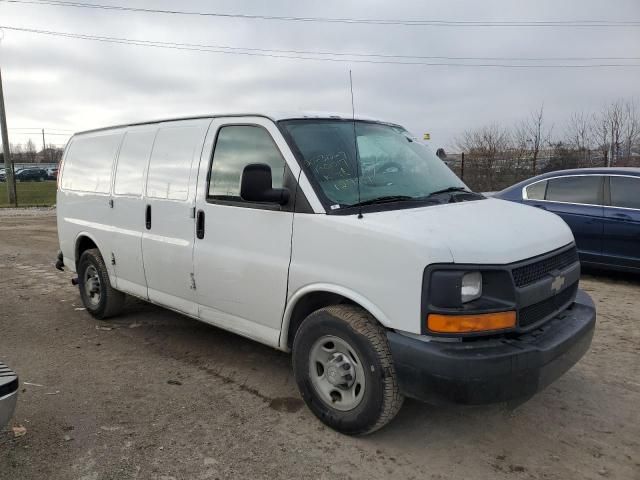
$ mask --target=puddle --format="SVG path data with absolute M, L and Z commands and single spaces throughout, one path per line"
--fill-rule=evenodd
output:
M 302 400 L 298 398 L 290 397 L 281 397 L 272 399 L 269 403 L 269 407 L 277 411 L 281 412 L 294 413 L 298 411 L 302 408 L 304 404 Z

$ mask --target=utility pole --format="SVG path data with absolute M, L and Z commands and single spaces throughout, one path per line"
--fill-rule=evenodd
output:
M 0 130 L 3 146 L 3 151 L 5 167 L 5 176 L 7 187 L 8 201 L 10 205 L 17 207 L 17 198 L 14 173 L 13 170 L 13 163 L 10 156 L 8 134 L 6 115 L 3 92 L 1 69 L 0 70 Z
M 42 130 L 42 146 L 43 144 L 42 151 L 42 161 L 44 161 L 45 157 L 45 153 L 46 147 L 45 138 L 44 127 Z
M 461 173 L 460 177 L 464 182 L 464 166 L 465 156 L 464 152 L 462 152 L 461 157 Z

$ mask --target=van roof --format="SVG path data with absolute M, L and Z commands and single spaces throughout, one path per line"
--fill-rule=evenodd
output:
M 340 113 L 316 112 L 300 111 L 296 112 L 288 111 L 290 112 L 250 113 L 230 113 L 208 114 L 166 118 L 147 121 L 141 121 L 128 123 L 76 132 L 74 135 L 90 133 L 119 128 L 142 125 L 184 120 L 190 120 L 211 118 L 230 117 L 241 117 L 254 116 L 267 118 L 275 122 L 282 120 L 305 119 L 313 118 L 322 119 L 337 119 L 352 120 L 352 114 Z M 370 117 L 356 115 L 354 120 L 360 120 L 377 122 L 397 126 L 401 126 L 395 123 L 383 121 Z

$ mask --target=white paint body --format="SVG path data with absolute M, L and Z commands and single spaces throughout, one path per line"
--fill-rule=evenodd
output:
M 361 305 L 386 327 L 413 334 L 421 333 L 420 309 L 423 270 L 434 263 L 507 264 L 551 251 L 573 242 L 571 231 L 559 217 L 533 208 L 496 199 L 438 205 L 365 214 L 361 220 L 355 215 L 328 215 L 274 121 L 295 116 L 223 116 L 152 123 L 74 135 L 65 152 L 57 201 L 59 239 L 65 265 L 75 272 L 77 241 L 84 236 L 95 242 L 106 262 L 114 288 L 286 351 L 288 324 L 296 303 L 307 294 L 320 291 L 339 294 Z M 299 213 L 214 204 L 206 202 L 207 175 L 218 128 L 230 124 L 259 125 L 268 131 L 311 206 L 313 213 Z M 107 133 L 121 138 L 106 180 L 108 191 L 100 193 L 67 188 L 74 167 L 65 173 L 67 158 L 79 139 L 88 142 Z M 114 191 L 116 174 L 125 136 L 140 130 L 150 132 L 149 157 L 140 162 L 143 187 L 138 195 L 121 195 Z M 182 142 L 180 169 L 154 169 L 155 160 L 169 157 L 167 142 L 158 142 L 161 133 L 174 128 L 173 142 Z M 195 237 L 195 211 L 205 211 L 207 232 L 203 240 Z M 151 229 L 145 227 L 145 209 L 149 205 L 152 211 Z M 176 198 L 155 198 L 151 193 L 158 195 Z

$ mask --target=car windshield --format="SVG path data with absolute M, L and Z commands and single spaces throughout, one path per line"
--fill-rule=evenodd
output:
M 436 192 L 466 190 L 465 184 L 437 157 L 424 145 L 420 143 L 401 127 L 373 122 L 333 119 L 286 120 L 280 123 L 292 147 L 297 150 L 306 172 L 314 183 L 320 187 L 322 199 L 331 210 L 363 204 L 425 200 Z M 354 130 L 357 138 L 357 152 L 354 140 Z

